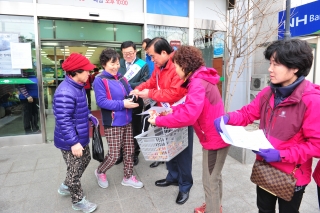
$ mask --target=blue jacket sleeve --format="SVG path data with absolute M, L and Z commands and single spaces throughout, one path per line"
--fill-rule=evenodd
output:
M 96 102 L 99 107 L 107 110 L 118 111 L 123 110 L 124 108 L 124 104 L 123 100 L 111 100 L 107 99 L 107 95 L 105 86 L 101 78 L 95 78 L 93 85 L 94 93 L 95 91 Z M 131 88 L 130 86 L 129 91 Z

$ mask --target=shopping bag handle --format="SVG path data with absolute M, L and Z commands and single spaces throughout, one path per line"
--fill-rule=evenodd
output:
M 146 116 L 143 120 L 143 123 L 142 134 L 144 131 L 146 119 L 150 117 L 150 115 Z

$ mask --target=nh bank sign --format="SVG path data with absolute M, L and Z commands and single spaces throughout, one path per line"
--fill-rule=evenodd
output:
M 291 8 L 290 17 L 291 17 L 290 24 L 290 32 L 292 37 L 306 35 L 311 34 L 315 34 L 320 33 L 320 0 L 314 2 L 306 4 L 293 8 Z M 286 17 L 285 11 L 281 11 L 280 13 L 279 11 L 278 22 L 279 26 L 280 26 L 278 30 L 278 39 L 282 39 L 284 38 L 285 26 L 285 15 Z

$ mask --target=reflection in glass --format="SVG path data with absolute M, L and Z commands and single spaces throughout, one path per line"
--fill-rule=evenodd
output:
M 19 68 L 19 72 L 9 72 L 12 67 L 11 60 L 7 60 L 3 57 L 11 57 L 11 54 L 0 54 L 0 62 L 7 61 L 11 62 L 5 66 L 7 66 L 6 72 L 0 72 L 0 138 L 6 136 L 14 136 L 28 134 L 35 134 L 40 133 L 41 127 L 39 117 L 39 101 L 38 82 L 36 74 L 37 73 L 34 37 L 34 22 L 33 17 L 14 16 L 0 15 L 0 26 L 2 26 L 2 30 L 0 33 L 0 37 L 9 34 L 14 35 L 18 35 L 18 39 L 12 42 L 21 43 L 30 43 L 32 56 L 29 60 L 32 60 L 32 68 L 28 69 Z M 3 70 L 0 63 L 0 71 Z M 5 48 L 0 51 L 4 52 Z

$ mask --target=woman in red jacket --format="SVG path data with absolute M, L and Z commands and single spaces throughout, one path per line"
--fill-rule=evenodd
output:
M 188 89 L 185 103 L 177 106 L 171 106 L 172 110 L 171 114 L 164 116 L 154 116 L 149 119 L 149 123 L 162 127 L 177 128 L 192 125 L 196 133 L 203 148 L 203 162 L 202 160 L 203 174 L 202 178 L 205 195 L 206 205 L 195 209 L 195 212 L 200 213 L 204 212 L 209 213 L 216 213 L 220 211 L 222 195 L 222 181 L 221 172 L 230 146 L 224 142 L 214 127 L 213 123 L 214 119 L 219 117 L 224 114 L 224 109 L 220 93 L 216 85 L 219 81 L 220 77 L 215 69 L 205 67 L 201 51 L 195 47 L 189 46 L 181 46 L 175 53 L 172 59 L 175 65 L 177 75 L 185 81 L 181 86 Z

